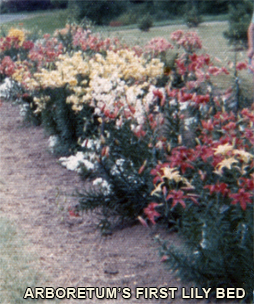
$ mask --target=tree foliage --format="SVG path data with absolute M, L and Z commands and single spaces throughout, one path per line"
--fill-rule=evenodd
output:
M 51 2 L 50 0 L 37 1 L 35 0 L 10 0 L 3 2 L 3 4 L 2 4 L 4 8 L 7 12 L 11 12 L 28 11 L 42 10 L 50 8 Z
M 53 8 L 67 8 L 68 4 L 68 1 L 66 0 L 52 0 L 50 1 Z
M 240 3 L 235 3 L 235 1 L 232 2 L 229 7 L 229 18 L 228 20 L 229 24 L 229 28 L 224 34 L 231 44 L 241 43 L 242 44 L 247 44 L 247 32 L 249 24 L 250 24 L 251 16 L 253 12 L 253 1 L 251 0 L 244 0 Z
M 107 23 L 114 18 L 124 12 L 124 10 L 127 6 L 128 5 L 128 1 L 109 1 L 105 0 L 99 1 L 84 1 L 72 0 L 74 1 L 69 1 L 69 7 L 72 11 L 75 16 L 78 20 L 82 20 L 83 18 L 87 18 L 99 25 L 102 25 Z

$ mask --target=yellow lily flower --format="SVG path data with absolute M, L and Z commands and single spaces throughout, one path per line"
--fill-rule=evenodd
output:
M 228 144 L 229 143 L 227 143 L 223 145 L 219 145 L 217 148 L 213 149 L 215 150 L 214 154 L 216 155 L 219 154 L 226 155 L 228 152 L 233 150 L 233 146 Z

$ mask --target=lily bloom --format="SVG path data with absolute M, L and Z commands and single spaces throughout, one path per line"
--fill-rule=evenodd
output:
M 238 71 L 242 70 L 247 69 L 248 66 L 246 62 L 238 62 L 236 65 L 236 70 L 240 70 Z
M 160 216 L 160 212 L 159 214 L 155 209 L 159 204 L 155 202 L 151 202 L 148 206 L 147 208 L 144 208 L 144 212 L 147 217 L 152 223 L 152 224 L 156 224 L 155 219 L 155 217 L 159 217 Z
M 241 186 L 244 186 L 246 190 L 251 191 L 254 193 L 254 179 L 241 178 L 242 184 Z
M 245 118 L 247 118 L 252 122 L 254 122 L 254 113 L 249 110 L 245 108 L 245 109 L 242 110 L 241 113 Z
M 237 193 L 231 194 L 228 196 L 234 199 L 233 200 L 231 203 L 231 204 L 236 205 L 238 203 L 239 203 L 242 209 L 245 210 L 246 210 L 247 206 L 247 203 L 251 204 L 252 202 L 253 204 L 253 200 L 249 199 L 252 197 L 252 194 L 245 191 L 246 190 L 242 188 L 240 189 L 239 189 Z
M 208 185 L 204 186 L 205 189 L 209 189 L 210 191 L 210 195 L 215 192 L 217 193 L 221 193 L 224 196 L 228 194 L 229 193 L 229 189 L 226 187 L 229 186 L 225 183 L 217 183 L 213 185 Z
M 166 200 L 172 199 L 173 200 L 172 204 L 172 208 L 179 203 L 180 204 L 181 204 L 184 209 L 186 206 L 185 201 L 184 203 L 184 199 L 188 198 L 186 197 L 188 196 L 185 196 L 183 191 L 179 190 L 178 191 L 174 190 L 171 190 L 168 195 L 167 194 Z

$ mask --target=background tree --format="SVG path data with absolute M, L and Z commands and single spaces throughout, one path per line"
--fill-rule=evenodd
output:
M 251 0 L 244 0 L 240 2 L 236 1 L 231 1 L 231 3 L 229 6 L 229 17 L 228 21 L 229 23 L 229 27 L 228 31 L 224 32 L 225 37 L 228 38 L 230 44 L 240 44 L 238 43 L 245 45 L 247 44 L 247 32 L 249 24 L 250 24 L 251 18 L 253 11 L 253 1 Z
M 51 6 L 54 8 L 60 8 L 62 9 L 67 8 L 68 4 L 68 1 L 66 0 L 51 0 L 50 3 L 51 1 Z
M 221 14 L 226 14 L 228 11 L 228 7 L 231 2 L 240 2 L 238 3 L 242 2 L 238 0 L 239 1 L 233 0 L 235 1 L 229 0 L 215 0 L 211 1 L 196 1 L 198 2 L 199 10 L 201 14 L 212 14 L 216 15 Z
M 198 2 L 194 0 L 190 0 L 185 6 L 185 12 L 186 12 L 184 16 L 185 22 L 186 23 L 188 27 L 196 27 L 202 22 L 202 18 L 200 14 L 200 9 L 198 5 Z
M 184 8 L 186 4 L 189 1 L 184 1 L 167 0 L 163 1 L 154 1 L 155 11 L 157 15 L 164 16 L 170 18 L 180 15 L 184 13 Z
M 117 16 L 124 12 L 128 5 L 129 1 L 109 1 L 105 0 L 99 1 L 85 1 L 73 0 L 69 2 L 69 7 L 72 11 L 77 20 L 80 21 L 85 17 L 91 20 L 99 25 L 107 24 L 111 20 Z
M 45 10 L 49 8 L 50 8 L 51 2 L 50 4 L 50 0 L 36 1 L 38 0 L 10 0 L 3 2 L 2 5 L 3 6 L 5 11 L 10 12 L 30 11 L 41 10 Z

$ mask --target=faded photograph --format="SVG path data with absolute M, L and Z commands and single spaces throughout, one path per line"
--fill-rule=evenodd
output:
M 253 303 L 254 261 L 254 227 L 253 223 L 254 189 L 254 4 L 252 0 L 114 0 L 89 1 L 73 0 L 0 0 L 0 303 L 15 304 L 36 301 L 40 303 L 119 303 L 217 304 Z

